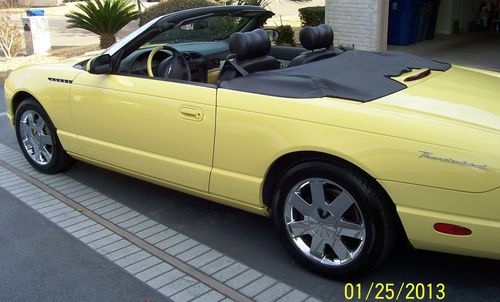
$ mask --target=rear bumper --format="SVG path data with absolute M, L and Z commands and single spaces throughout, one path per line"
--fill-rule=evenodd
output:
M 500 260 L 500 222 L 446 214 L 411 208 L 401 206 L 397 208 L 400 217 L 408 237 L 412 245 L 416 248 L 435 251 L 471 256 L 495 259 Z M 436 222 L 441 222 L 454 224 L 466 227 L 472 230 L 472 234 L 468 236 L 458 236 L 443 234 L 434 230 L 433 227 Z
M 398 213 L 410 243 L 416 248 L 456 254 L 495 259 L 500 259 L 500 188 L 484 193 L 470 193 L 446 190 L 442 189 L 390 182 L 381 182 L 396 204 Z M 467 236 L 458 236 L 439 233 L 433 229 L 435 223 L 448 223 L 463 226 L 472 230 L 472 234 Z

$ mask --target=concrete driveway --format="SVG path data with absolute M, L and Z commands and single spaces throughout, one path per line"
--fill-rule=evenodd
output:
M 434 39 L 425 41 L 409 46 L 398 46 L 388 45 L 390 51 L 401 51 L 411 53 L 436 60 L 460 65 L 500 71 L 500 34 L 496 34 L 484 32 L 482 33 L 467 33 L 448 35 L 438 34 Z

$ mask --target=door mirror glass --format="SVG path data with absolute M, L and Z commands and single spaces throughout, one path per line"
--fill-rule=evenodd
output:
M 111 56 L 108 54 L 103 54 L 90 59 L 87 65 L 87 71 L 92 74 L 108 74 L 112 72 Z

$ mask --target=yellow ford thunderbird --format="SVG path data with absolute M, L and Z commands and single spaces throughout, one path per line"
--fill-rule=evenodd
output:
M 270 45 L 274 33 L 260 28 L 273 13 L 261 8 L 250 6 L 221 6 L 182 11 L 154 19 L 97 56 L 83 61 L 59 64 L 31 66 L 12 72 L 5 83 L 5 97 L 8 113 L 24 156 L 35 169 L 48 173 L 61 172 L 77 159 L 164 186 L 258 214 L 272 217 L 280 239 L 293 257 L 311 270 L 334 277 L 358 275 L 374 268 L 384 260 L 399 237 L 406 238 L 416 248 L 466 255 L 500 259 L 500 73 L 454 66 L 402 53 L 380 53 L 360 51 L 342 51 L 332 46 L 334 37 L 330 26 L 305 27 L 300 33 L 301 48 Z

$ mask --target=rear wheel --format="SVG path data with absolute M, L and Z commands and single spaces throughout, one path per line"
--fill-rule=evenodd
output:
M 280 239 L 293 257 L 310 270 L 337 278 L 353 277 L 373 268 L 384 259 L 392 247 L 396 236 L 396 224 L 394 208 L 391 203 L 387 202 L 372 181 L 358 172 L 345 166 L 321 162 L 310 162 L 297 165 L 286 173 L 281 180 L 273 203 L 273 217 Z
M 56 134 L 56 130 L 47 114 L 38 102 L 31 98 L 26 98 L 18 107 L 15 114 L 15 127 L 17 139 L 24 156 L 31 165 L 38 170 L 45 173 L 57 173 L 67 168 L 74 161 L 63 149 Z

